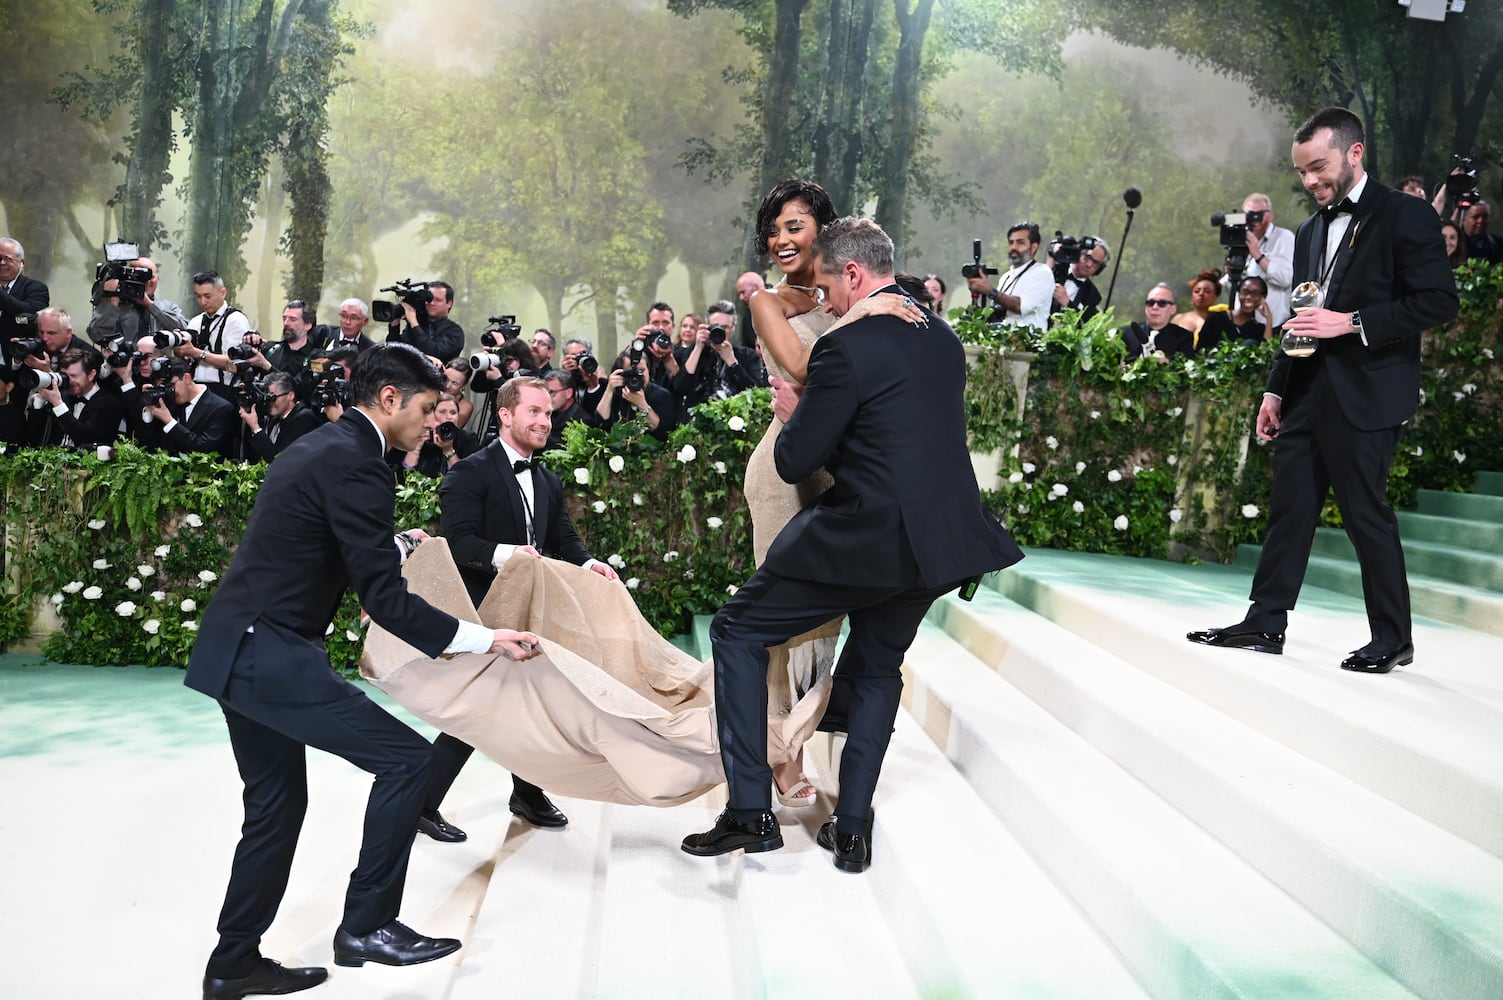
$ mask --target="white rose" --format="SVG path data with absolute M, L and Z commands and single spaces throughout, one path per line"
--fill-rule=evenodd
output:
M 1014 471 L 1008 476 L 1008 481 L 1015 484 L 1023 481 L 1024 477 L 1023 473 L 1020 471 Z
M 60 592 L 52 594 L 49 600 L 55 607 L 60 607 L 64 601 L 64 595 Z
M 96 559 L 92 565 L 94 569 L 99 570 L 110 568 L 110 563 L 104 559 Z
M 1171 417 L 1179 417 L 1184 411 L 1182 406 L 1176 406 L 1168 412 Z
M 94 519 L 87 522 L 87 527 L 91 530 L 97 531 L 102 529 L 106 526 L 106 522 L 101 519 Z
M 1108 481 L 1114 483 L 1119 482 L 1123 479 L 1121 472 L 1115 469 L 1111 469 L 1107 474 Z
M 1051 488 L 1051 494 L 1059 496 L 1063 496 L 1067 495 L 1069 491 L 1067 485 L 1060 483 L 1055 483 Z
M 171 550 L 171 545 L 164 544 L 157 547 L 154 553 L 156 557 L 161 558 L 168 556 Z
M 1059 445 L 1058 439 L 1052 435 L 1046 437 L 1046 445 L 1052 450 L 1056 450 Z
M 1025 505 L 1019 505 L 1017 508 L 1017 512 L 1021 515 L 1026 515 L 1030 512 L 1030 508 Z
M 103 593 L 102 589 L 98 586 L 91 586 L 83 591 L 82 596 L 88 600 L 97 600 L 101 598 Z
M 735 585 L 728 585 L 726 589 L 728 595 L 733 596 L 736 594 L 739 588 Z
M 184 519 L 184 524 L 189 527 L 196 528 L 202 527 L 204 522 L 200 516 L 195 513 L 188 513 Z
M 1171 466 L 1176 466 L 1178 460 L 1177 455 L 1171 455 L 1166 458 L 1167 463 Z
M 1464 463 L 1467 457 L 1466 454 L 1460 451 L 1453 450 L 1453 459 L 1459 464 Z
M 333 634 L 334 628 L 332 621 L 326 628 L 324 635 L 329 636 Z
M 1245 518 L 1250 519 L 1257 517 L 1260 512 L 1258 507 L 1253 504 L 1246 504 L 1241 509 L 1241 513 Z
M 143 630 L 152 635 L 158 634 L 161 624 L 159 620 L 155 619 L 149 619 L 143 623 Z
M 132 591 L 139 591 L 142 586 L 141 580 L 133 576 L 127 579 L 126 584 L 127 588 Z
M 1464 393 L 1457 391 L 1453 391 L 1453 399 L 1458 402 L 1464 398 Z
M 1085 469 L 1087 464 L 1082 461 L 1076 463 L 1075 469 L 1077 474 L 1082 473 Z
M 1124 515 L 1118 515 L 1114 520 L 1113 525 L 1116 530 L 1121 531 L 1127 530 L 1129 523 L 1128 518 Z
M 1462 386 L 1462 391 L 1468 395 L 1473 394 L 1477 391 L 1477 386 L 1472 383 L 1467 383 Z
M 122 617 L 128 617 L 135 613 L 136 606 L 133 602 L 125 601 L 115 606 L 116 613 Z
M 1091 410 L 1090 413 L 1090 418 L 1094 420 L 1100 418 L 1101 414 L 1100 410 Z
M 182 627 L 186 630 L 192 632 L 198 631 L 198 622 L 189 620 L 181 623 Z
M 209 583 L 213 582 L 217 579 L 217 575 L 211 571 L 206 570 L 198 572 L 198 578 L 204 583 Z
M 632 497 L 632 503 L 636 506 L 645 506 L 645 500 L 641 493 L 634 493 Z
M 673 562 L 679 558 L 679 552 L 675 550 L 670 550 L 663 555 L 663 562 Z
M 136 572 L 138 576 L 148 578 L 154 575 L 156 571 L 152 566 L 145 564 L 141 564 L 136 567 Z
M 724 475 L 727 471 L 727 467 L 723 461 L 717 461 L 713 463 L 714 472 Z
M 1132 404 L 1132 399 L 1123 399 L 1123 404 L 1124 408 L 1131 408 Z
M 634 590 L 640 586 L 640 579 L 636 577 L 626 579 L 625 584 L 629 589 Z
M 1179 523 L 1182 518 L 1182 510 L 1178 508 L 1172 508 L 1169 513 L 1169 517 L 1172 523 Z
M 687 463 L 693 461 L 697 456 L 697 452 L 691 444 L 686 444 L 677 452 L 676 459 L 682 463 Z
M 1494 359 L 1494 353 L 1492 349 L 1488 348 L 1484 348 L 1482 352 L 1485 357 L 1490 360 Z
M 347 639 L 352 642 L 359 642 L 361 637 L 358 632 L 352 629 L 347 629 L 345 634 Z
M 608 466 L 612 472 L 619 473 L 623 471 L 625 465 L 625 461 L 623 457 L 618 455 L 612 455 L 608 461 Z
M 712 516 L 707 519 L 706 523 L 709 528 L 714 529 L 719 529 L 724 524 L 721 518 Z
M 618 570 L 624 568 L 626 564 L 623 558 L 618 553 L 612 553 L 606 560 L 607 564 Z
M 166 600 L 167 595 L 164 591 L 158 590 L 151 592 L 150 596 L 154 602 L 162 602 Z
M 1085 508 L 1084 504 L 1078 500 L 1071 505 L 1075 513 L 1084 513 Z
M 592 505 L 592 509 L 596 514 L 604 513 L 607 508 L 605 501 L 597 500 Z
M 188 599 L 184 599 L 180 604 L 180 610 L 185 613 L 191 613 L 196 611 L 196 602 L 190 598 Z
M 1033 474 L 1036 470 L 1036 466 L 1030 462 L 1023 462 L 1022 469 L 1023 473 L 1028 474 Z
M 728 421 L 727 425 L 730 430 L 734 432 L 739 432 L 745 429 L 745 422 L 743 418 L 738 415 L 731 417 Z
M 573 474 L 576 484 L 581 485 L 589 485 L 590 481 L 590 474 L 588 468 L 582 467 L 576 467 Z
M 80 581 L 72 581 L 62 588 L 65 593 L 70 594 L 75 594 L 82 590 L 85 585 Z
M 1423 450 L 1422 446 L 1417 446 L 1412 450 L 1411 455 L 1415 457 L 1419 457 L 1423 455 Z

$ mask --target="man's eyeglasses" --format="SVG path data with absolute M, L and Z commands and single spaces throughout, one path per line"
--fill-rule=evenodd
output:
M 1147 299 L 1144 306 L 1155 307 L 1171 307 L 1175 305 L 1174 300 L 1152 299 Z
M 0 254 L 0 263 L 21 263 L 22 259 L 18 256 L 6 254 Z
M 562 387 L 560 388 L 552 389 L 548 390 L 550 395 L 557 395 L 572 391 L 566 387 Z

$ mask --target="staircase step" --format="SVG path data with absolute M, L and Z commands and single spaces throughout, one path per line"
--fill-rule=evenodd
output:
M 1123 956 L 1152 996 L 1165 1000 L 1290 995 L 1376 998 L 1413 997 L 1410 991 L 1218 842 L 992 671 L 934 625 L 926 624 L 909 654 L 908 665 L 913 711 L 999 817 L 1066 889 Z
M 1407 572 L 1412 575 L 1439 578 L 1463 585 L 1503 594 L 1503 555 L 1488 551 L 1480 545 L 1462 547 L 1404 537 L 1402 541 Z M 1356 551 L 1343 528 L 1317 528 L 1312 551 L 1316 554 L 1356 562 Z
M 1498 523 L 1402 511 L 1397 513 L 1402 538 L 1406 541 L 1415 540 L 1456 546 L 1503 555 L 1503 523 Z
M 1484 471 L 1477 473 L 1472 492 L 1494 496 L 1503 496 L 1503 472 L 1495 471 Z
M 1501 858 L 1503 853 L 1503 686 L 1496 664 L 1503 662 L 1503 643 L 1490 635 L 1439 625 L 1416 625 L 1416 664 L 1379 678 L 1339 670 L 1339 661 L 1368 635 L 1360 602 L 1307 590 L 1290 620 L 1289 641 L 1281 657 L 1197 645 L 1183 640 L 1188 629 L 1235 622 L 1245 608 L 1245 579 L 1216 566 L 1194 567 L 1144 560 L 1140 575 L 1157 582 L 1154 595 L 1116 589 L 1136 572 L 1122 560 L 1061 553 L 1030 554 L 1030 558 L 990 580 L 996 591 L 1076 634 L 1110 645 L 1111 651 L 1146 672 Z
M 1165 799 L 1423 996 L 1443 998 L 1503 996 L 1503 861 L 1141 671 L 1104 648 L 1030 612 L 992 592 L 982 592 L 971 605 L 952 598 L 935 606 L 930 617 L 984 664 Z
M 1420 513 L 1499 523 L 1503 521 L 1503 496 L 1450 492 L 1422 489 L 1417 492 L 1417 506 Z

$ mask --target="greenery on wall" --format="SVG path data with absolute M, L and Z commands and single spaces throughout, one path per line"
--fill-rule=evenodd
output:
M 968 315 L 956 323 L 963 338 L 979 345 L 967 392 L 972 450 L 997 458 L 998 478 L 981 484 L 986 500 L 1024 545 L 1149 557 L 1231 558 L 1236 545 L 1262 539 L 1272 448 L 1256 442 L 1250 430 L 1274 346 L 1225 345 L 1188 363 L 1124 362 L 1111 316 L 1080 323 L 1072 315 L 1041 336 L 993 328 Z M 199 615 L 225 571 L 250 511 L 265 467 L 222 463 L 203 456 L 171 457 L 122 443 L 113 462 L 63 449 L 0 452 L 0 523 L 5 531 L 3 592 L 0 596 L 0 649 L 26 637 L 37 605 L 49 605 L 59 625 L 43 644 L 47 657 L 69 663 L 183 665 L 194 640 Z M 769 421 L 768 392 L 759 390 L 702 406 L 663 443 L 628 423 L 607 433 L 571 426 L 564 449 L 545 458 L 564 482 L 575 524 L 592 553 L 616 566 L 648 620 L 665 635 L 686 628 L 692 615 L 713 612 L 752 572 L 750 522 L 742 492 L 743 468 Z M 1466 489 L 1479 469 L 1503 469 L 1503 411 L 1497 357 L 1503 270 L 1469 266 L 1458 273 L 1463 308 L 1457 320 L 1425 337 L 1424 402 L 1401 441 L 1391 475 L 1391 499 L 1400 508 L 1412 507 L 1417 489 Z M 413 476 L 397 489 L 397 525 L 438 529 L 437 481 Z M 362 640 L 357 599 L 350 594 L 325 640 L 335 666 L 352 671 Z

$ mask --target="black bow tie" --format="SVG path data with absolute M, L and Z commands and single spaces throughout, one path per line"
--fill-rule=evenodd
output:
M 530 469 L 534 467 L 538 464 L 535 460 L 521 459 L 514 462 L 512 468 L 515 473 L 519 473 Z
M 1348 214 L 1355 215 L 1357 205 L 1349 198 L 1343 198 L 1339 203 L 1320 208 L 1320 213 L 1323 220 L 1328 224 L 1339 214 Z

